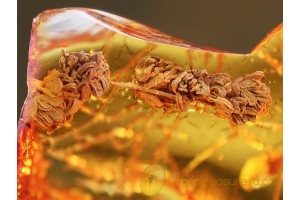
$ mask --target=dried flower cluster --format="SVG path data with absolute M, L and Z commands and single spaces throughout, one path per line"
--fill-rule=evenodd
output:
M 260 117 L 266 114 L 271 103 L 270 89 L 262 82 L 265 73 L 258 71 L 243 77 L 238 78 L 232 82 L 230 75 L 225 73 L 208 74 L 207 69 L 199 70 L 200 69 L 186 70 L 180 66 L 175 66 L 172 62 L 164 60 L 155 56 L 147 56 L 140 60 L 135 69 L 135 73 L 133 77 L 133 85 L 129 84 L 110 81 L 110 73 L 109 66 L 106 62 L 101 52 L 96 52 L 92 54 L 88 54 L 83 52 L 66 53 L 62 50 L 62 55 L 59 61 L 59 68 L 49 71 L 47 76 L 42 81 L 36 80 L 34 82 L 36 90 L 27 98 L 30 102 L 24 111 L 25 118 L 34 119 L 41 128 L 48 131 L 52 131 L 73 117 L 74 113 L 78 111 L 82 102 L 88 99 L 93 95 L 98 98 L 109 89 L 109 82 L 115 85 L 132 88 L 136 90 L 136 96 L 142 99 L 154 107 L 167 109 L 176 105 L 181 111 L 185 111 L 190 103 L 197 102 L 212 106 L 216 110 L 216 114 L 230 119 L 231 123 L 235 125 L 240 125 L 250 121 L 255 121 L 257 117 Z
M 208 74 L 207 69 L 199 70 L 200 69 L 186 70 L 180 66 L 176 66 L 171 62 L 167 61 L 155 56 L 146 56 L 137 64 L 133 78 L 133 83 L 150 90 L 155 89 L 167 94 L 173 94 L 174 98 L 166 95 L 162 95 L 150 93 L 143 91 L 137 91 L 136 95 L 154 107 L 163 108 L 167 108 L 175 104 L 182 111 L 186 110 L 188 105 L 192 102 L 200 102 L 213 107 L 218 115 L 228 118 L 233 125 L 240 125 L 250 121 L 255 121 L 257 117 L 260 117 L 267 113 L 269 106 L 272 101 L 270 94 L 270 89 L 261 81 L 264 77 L 264 72 L 257 71 L 244 77 L 238 78 L 232 82 L 230 75 L 225 73 Z
M 73 53 L 68 54 L 63 52 L 61 57 L 59 61 L 60 70 L 63 76 L 62 82 L 67 83 L 75 83 L 81 93 L 81 99 L 84 100 L 89 99 L 93 95 L 96 97 L 100 97 L 109 87 L 109 81 L 110 73 L 109 66 L 106 62 L 101 52 L 96 52 L 91 55 L 83 52 Z
M 88 99 L 93 95 L 96 97 L 100 97 L 109 87 L 109 79 L 110 75 L 109 66 L 106 62 L 101 52 L 96 52 L 92 54 L 88 54 L 83 52 L 66 53 L 62 50 L 62 55 L 59 61 L 59 69 L 54 69 L 48 72 L 48 74 L 42 81 L 36 80 L 34 82 L 36 90 L 30 95 L 28 99 L 30 102 L 24 112 L 25 118 L 29 118 L 35 120 L 39 126 L 41 128 L 47 131 L 52 131 L 73 117 L 74 113 L 77 112 L 83 102 Z

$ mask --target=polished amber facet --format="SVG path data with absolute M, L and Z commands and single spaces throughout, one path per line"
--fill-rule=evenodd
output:
M 87 200 L 98 199 L 195 199 L 282 199 L 282 101 L 283 97 L 282 76 L 282 25 L 277 26 L 250 54 L 238 54 L 203 48 L 164 34 L 154 29 L 128 19 L 97 10 L 78 8 L 68 8 L 46 11 L 37 16 L 33 22 L 29 54 L 27 86 L 29 92 L 22 111 L 18 127 L 18 199 L 60 200 L 69 199 Z

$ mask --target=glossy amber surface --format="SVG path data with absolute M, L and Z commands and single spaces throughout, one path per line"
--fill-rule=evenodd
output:
M 282 75 L 282 24 L 275 28 L 250 54 L 239 54 L 198 47 L 182 40 L 164 34 L 154 29 L 128 19 L 97 10 L 78 8 L 68 8 L 46 11 L 37 16 L 33 22 L 29 54 L 27 86 L 28 94 L 18 126 L 18 199 L 76 199 L 80 200 L 105 199 L 191 199 L 195 200 L 206 199 L 282 199 L 282 104 L 283 98 Z M 228 73 L 234 79 L 258 71 L 263 71 L 265 75 L 264 83 L 270 88 L 272 102 L 265 116 L 239 126 L 232 126 L 227 119 L 216 116 L 213 110 L 206 105 L 190 106 L 184 111 L 176 109 L 160 109 L 150 105 L 135 94 L 135 89 L 109 84 L 109 89 L 99 97 L 92 96 L 82 104 L 73 117 L 55 130 L 48 131 L 39 127 L 35 120 L 24 116 L 24 110 L 32 110 L 31 95 L 37 90 L 36 81 L 42 81 L 52 69 L 58 69 L 62 49 L 66 52 L 78 52 L 82 51 L 87 53 L 102 52 L 110 70 L 110 81 L 124 83 L 131 82 L 137 62 L 147 55 L 157 56 L 187 69 L 206 69 L 210 73 Z

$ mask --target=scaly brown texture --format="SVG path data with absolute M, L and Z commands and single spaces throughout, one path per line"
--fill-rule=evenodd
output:
M 135 73 L 133 77 L 133 83 L 148 89 L 153 89 L 158 90 L 167 94 L 172 94 L 177 97 L 174 99 L 170 98 L 143 91 L 137 91 L 136 96 L 142 99 L 146 102 L 155 107 L 162 108 L 168 108 L 176 103 L 180 111 L 185 111 L 191 102 L 200 102 L 204 104 L 212 106 L 216 110 L 216 114 L 228 118 L 233 125 L 240 125 L 250 121 L 255 121 L 257 117 L 261 117 L 266 114 L 272 101 L 270 94 L 270 89 L 261 81 L 264 77 L 264 73 L 260 71 L 255 72 L 242 77 L 238 78 L 232 82 L 230 74 L 224 73 L 209 74 L 206 69 L 201 69 L 185 70 L 183 67 L 174 65 L 172 62 L 164 60 L 156 56 L 146 56 L 140 60 L 135 69 Z
M 124 85 L 132 88 L 136 90 L 136 96 L 142 99 L 147 103 L 154 107 L 167 109 L 176 106 L 182 111 L 185 111 L 190 103 L 195 102 L 199 102 L 213 107 L 216 111 L 217 115 L 228 118 L 233 125 L 240 125 L 250 121 L 255 121 L 257 117 L 261 117 L 266 114 L 271 103 L 270 89 L 263 83 L 264 73 L 259 71 L 249 74 L 244 77 L 238 78 L 232 82 L 229 74 L 223 73 L 209 74 L 206 69 L 201 69 L 185 70 L 182 66 L 177 66 L 170 62 L 155 56 L 146 56 L 140 60 L 135 69 L 135 73 L 133 77 L 133 86 L 119 83 L 119 86 Z M 73 117 L 74 113 L 78 111 L 82 103 L 93 95 L 98 98 L 109 89 L 110 75 L 109 65 L 106 62 L 101 52 L 97 52 L 90 54 L 82 52 L 68 53 L 62 51 L 62 55 L 59 61 L 59 68 L 51 70 L 45 78 L 41 81 L 37 80 L 33 81 L 35 86 L 35 91 L 29 95 L 28 99 L 29 103 L 24 110 L 24 116 L 37 122 L 40 128 L 50 132 L 54 130 Z
M 47 76 L 42 81 L 38 80 L 32 81 L 36 89 L 28 96 L 28 103 L 24 110 L 24 118 L 30 120 L 36 121 L 39 127 L 49 132 L 53 131 L 67 121 L 72 119 L 75 112 L 77 112 L 83 102 L 88 99 L 93 95 L 96 97 L 100 97 L 109 87 L 109 79 L 110 75 L 109 66 L 106 62 L 101 52 L 97 52 L 90 54 L 82 52 L 68 53 L 62 51 L 62 55 L 59 61 L 59 68 L 49 71 Z

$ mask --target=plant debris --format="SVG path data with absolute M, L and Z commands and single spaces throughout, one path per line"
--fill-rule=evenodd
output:
M 264 77 L 264 73 L 260 71 L 255 72 L 242 77 L 238 78 L 232 82 L 230 74 L 224 73 L 209 74 L 206 69 L 199 69 L 185 70 L 183 67 L 174 65 L 172 62 L 164 60 L 156 56 L 146 56 L 140 60 L 135 69 L 135 73 L 133 77 L 133 83 L 150 90 L 154 89 L 169 94 L 175 95 L 175 98 L 166 98 L 166 95 L 163 96 L 158 94 L 149 93 L 145 90 L 136 92 L 136 96 L 155 107 L 168 109 L 172 105 L 177 105 L 178 109 L 185 112 L 189 104 L 193 102 L 199 102 L 211 106 L 215 109 L 218 116 L 222 116 L 228 118 L 233 125 L 241 125 L 249 121 L 255 121 L 257 117 L 263 117 L 267 112 L 272 100 L 270 93 L 270 89 L 261 81 Z
M 41 81 L 37 80 L 33 81 L 36 89 L 28 98 L 29 103 L 24 110 L 24 116 L 37 122 L 38 126 L 44 130 L 48 131 L 50 133 L 67 121 L 71 120 L 73 116 L 79 109 L 82 103 L 93 95 L 98 98 L 106 91 L 109 89 L 109 79 L 110 75 L 109 66 L 106 62 L 101 52 L 96 52 L 92 54 L 84 53 L 85 52 L 66 53 L 62 50 L 62 55 L 59 61 L 59 68 L 49 71 L 47 76 Z

